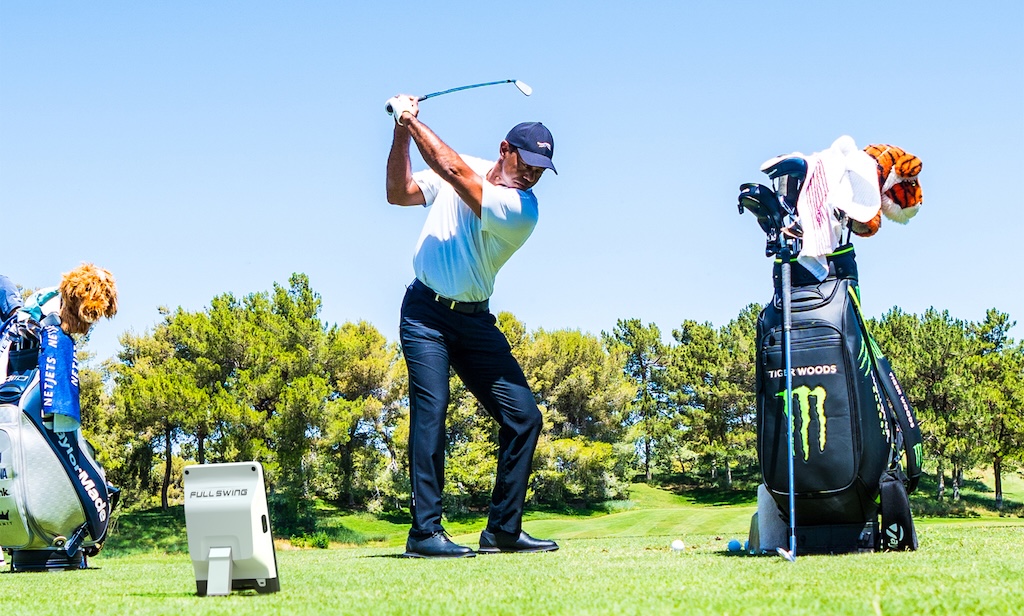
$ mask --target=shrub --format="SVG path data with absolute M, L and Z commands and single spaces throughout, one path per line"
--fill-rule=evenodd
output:
M 329 547 L 330 540 L 328 534 L 322 530 L 311 534 L 306 533 L 290 537 L 290 543 L 294 546 L 300 548 L 313 547 L 311 548 L 326 549 Z
M 315 512 L 312 498 L 298 498 L 282 492 L 273 492 L 268 497 L 268 507 L 270 511 L 271 519 L 274 532 L 280 536 L 303 535 L 314 531 L 316 524 Z
M 621 499 L 626 497 L 629 484 L 626 480 L 628 457 L 617 451 L 611 443 L 591 441 L 581 437 L 543 442 L 539 444 L 534 460 L 534 473 L 532 485 L 532 501 L 556 507 L 571 504 L 595 505 L 605 501 Z

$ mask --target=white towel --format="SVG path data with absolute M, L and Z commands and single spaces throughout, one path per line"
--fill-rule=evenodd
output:
M 820 153 L 826 168 L 829 185 L 828 204 L 835 209 L 843 211 L 851 218 L 860 222 L 869 222 L 878 212 L 881 205 L 881 193 L 878 186 L 876 161 L 869 155 L 857 146 L 851 137 L 844 135 L 837 139 L 829 149 Z
M 822 280 L 827 276 L 828 268 L 825 256 L 833 252 L 839 244 L 839 232 L 832 209 L 829 204 L 830 183 L 828 170 L 838 168 L 828 156 L 823 158 L 821 154 L 815 154 L 808 157 L 808 172 L 797 202 L 797 211 L 803 231 L 801 251 L 798 256 L 798 262 L 811 272 L 817 279 Z M 829 159 L 829 164 L 827 168 L 825 159 Z
M 870 221 L 881 208 L 881 197 L 878 188 L 875 160 L 858 148 L 852 138 L 844 135 L 836 140 L 829 149 L 807 156 L 808 173 L 797 202 L 797 210 L 803 230 L 803 245 L 797 261 L 821 281 L 828 275 L 827 256 L 838 247 L 842 232 L 842 220 L 837 211 L 845 212 L 849 217 L 861 222 Z

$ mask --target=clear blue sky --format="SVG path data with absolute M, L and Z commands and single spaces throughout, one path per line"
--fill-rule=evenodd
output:
M 878 317 L 895 305 L 917 314 L 932 306 L 975 321 L 991 306 L 1024 323 L 1018 246 L 1024 240 L 1020 188 L 1024 158 L 1024 2 L 999 2 L 493 2 L 0 2 L 0 7 L 0 206 L 6 232 L 0 270 L 25 287 L 51 286 L 80 261 L 92 261 L 114 272 L 122 295 L 119 316 L 96 327 L 89 347 L 101 359 L 115 355 L 122 332 L 145 333 L 159 321 L 158 306 L 202 311 L 216 294 L 266 291 L 304 271 L 323 298 L 323 318 L 332 324 L 367 319 L 394 341 L 403 286 L 412 280 L 411 253 L 426 211 L 389 206 L 384 199 L 385 163 L 393 129 L 383 101 L 399 92 L 420 94 L 471 83 L 517 77 L 535 88 L 529 99 L 507 85 L 458 93 L 423 102 L 420 117 L 458 152 L 493 158 L 507 129 L 521 120 L 542 120 L 554 133 L 558 175 L 546 174 L 536 189 L 542 214 L 536 232 L 499 274 L 492 305 L 520 317 L 529 328 L 611 330 L 619 318 L 639 318 L 669 332 L 687 318 L 724 325 L 747 304 L 771 298 L 770 261 L 763 256 L 764 238 L 753 217 L 736 213 L 738 185 L 765 179 L 758 166 L 774 154 L 823 150 L 844 133 L 859 143 L 895 143 L 923 158 L 924 208 L 906 227 L 886 221 L 877 236 L 857 241 L 865 311 Z

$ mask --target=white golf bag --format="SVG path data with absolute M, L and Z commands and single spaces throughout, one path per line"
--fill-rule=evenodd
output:
M 86 568 L 86 557 L 97 554 L 106 536 L 111 513 L 116 505 L 118 490 L 107 484 L 103 470 L 95 460 L 92 449 L 77 430 L 54 432 L 52 417 L 44 417 L 40 378 L 53 379 L 50 369 L 40 372 L 39 340 L 27 334 L 18 335 L 6 330 L 0 337 L 0 547 L 10 555 L 12 571 Z

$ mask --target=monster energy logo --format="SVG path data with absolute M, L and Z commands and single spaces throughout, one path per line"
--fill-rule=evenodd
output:
M 809 458 L 810 448 L 809 444 L 810 436 L 811 412 L 812 406 L 811 402 L 813 398 L 818 427 L 817 443 L 819 452 L 823 452 L 826 444 L 826 423 L 825 402 L 827 393 L 823 386 L 817 386 L 812 389 L 807 386 L 801 386 L 791 390 L 796 403 L 796 409 L 800 414 L 799 432 L 802 445 L 803 457 L 806 462 Z M 785 413 L 790 422 L 794 422 L 786 396 L 787 391 L 783 390 L 776 395 L 783 398 L 785 405 Z M 794 432 L 796 432 L 796 424 L 794 423 Z
M 872 366 L 872 359 L 870 355 L 868 344 L 861 344 L 858 351 L 859 368 L 865 375 L 869 374 Z

